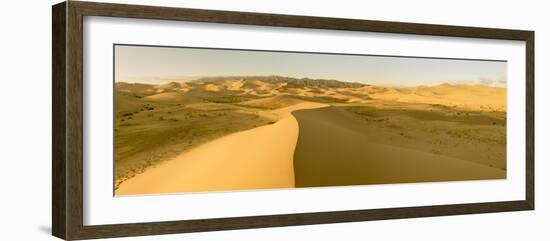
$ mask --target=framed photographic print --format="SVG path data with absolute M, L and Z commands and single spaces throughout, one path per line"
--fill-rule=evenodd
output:
M 53 200 L 52 231 L 55 236 L 68 240 L 224 230 L 528 210 L 534 209 L 534 32 L 530 31 L 303 16 L 67 1 L 53 6 Z

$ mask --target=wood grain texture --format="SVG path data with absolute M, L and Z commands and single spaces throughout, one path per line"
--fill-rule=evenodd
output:
M 68 214 L 67 219 L 67 239 L 76 239 L 83 228 L 83 16 L 77 4 L 69 1 L 67 7 L 67 75 L 66 88 L 67 108 L 66 135 L 67 145 L 66 156 L 67 160 L 66 164 L 67 172 L 67 210 Z
M 52 233 L 55 237 L 66 238 L 66 174 L 66 160 L 65 156 L 66 150 L 66 141 L 65 137 L 66 131 L 66 124 L 65 119 L 66 109 L 66 98 L 65 100 L 66 87 L 65 83 L 66 79 L 66 73 L 65 69 L 66 65 L 66 23 L 65 19 L 66 3 L 60 3 L 52 7 Z
M 530 32 L 525 40 L 526 42 L 526 201 L 532 210 L 535 208 L 535 162 L 534 158 L 535 148 L 535 96 L 535 83 L 534 79 L 535 67 L 535 32 Z
M 68 240 L 176 233 L 302 225 L 437 216 L 528 210 L 534 209 L 534 32 L 531 31 L 408 23 L 286 15 L 190 9 L 71 1 L 53 6 L 53 21 L 52 62 L 53 101 L 52 194 L 52 229 L 55 236 Z M 526 91 L 527 96 L 526 157 L 526 200 L 515 200 L 499 202 L 362 210 L 243 217 L 144 223 L 89 226 L 83 225 L 83 69 L 83 16 L 100 16 L 171 20 L 252 25 L 358 31 L 493 39 L 520 40 L 526 43 Z

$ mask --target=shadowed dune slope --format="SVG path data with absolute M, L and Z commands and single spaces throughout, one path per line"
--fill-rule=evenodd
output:
M 299 135 L 294 155 L 295 187 L 306 187 L 397 183 L 491 179 L 506 178 L 506 172 L 499 169 L 468 161 L 446 156 L 391 145 L 376 143 L 375 137 L 369 136 L 369 132 L 361 132 L 361 125 L 366 125 L 351 114 L 337 107 L 326 107 L 317 109 L 299 110 L 292 113 L 298 121 L 299 127 Z

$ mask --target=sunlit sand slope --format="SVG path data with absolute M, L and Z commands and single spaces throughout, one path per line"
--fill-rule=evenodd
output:
M 386 88 L 386 87 L 369 86 L 360 88 L 373 99 L 395 101 L 409 103 L 416 103 L 439 104 L 464 108 L 472 110 L 491 111 L 506 111 L 506 89 L 502 88 L 482 85 L 465 85 L 444 83 L 439 85 L 431 86 L 403 87 Z
M 437 154 L 385 144 L 377 143 L 375 136 L 369 136 L 368 132 L 359 131 L 360 126 L 365 124 L 348 113 L 335 107 L 328 107 L 310 110 L 300 110 L 293 113 L 299 124 L 299 136 L 294 157 L 294 167 L 297 187 L 331 186 L 346 185 L 375 184 L 466 180 L 489 179 L 505 178 L 506 172 L 500 169 L 469 161 Z
M 298 135 L 298 124 L 289 112 L 296 110 L 321 107 L 326 105 L 306 102 L 274 111 L 282 118 L 276 123 L 236 133 L 220 138 L 197 147 L 157 166 L 151 168 L 145 172 L 134 177 L 121 184 L 116 191 L 116 195 L 148 194 L 190 192 L 280 188 L 289 188 L 294 187 L 293 155 Z

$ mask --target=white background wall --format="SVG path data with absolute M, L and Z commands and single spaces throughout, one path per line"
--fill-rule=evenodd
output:
M 382 240 L 548 240 L 550 236 L 546 229 L 550 220 L 550 162 L 549 142 L 544 135 L 550 134 L 548 125 L 550 110 L 545 104 L 550 101 L 547 93 L 550 89 L 550 70 L 546 68 L 550 63 L 550 29 L 547 23 L 550 19 L 545 1 L 526 0 L 522 1 L 458 1 L 416 0 L 355 1 L 347 0 L 329 1 L 301 0 L 255 1 L 237 0 L 229 1 L 203 0 L 199 1 L 178 1 L 179 5 L 194 8 L 246 11 L 399 21 L 536 30 L 536 211 L 412 219 L 246 230 L 130 238 L 126 240 L 186 240 L 190 241 L 209 240 L 363 240 L 367 239 Z M 35 0 L 31 1 L 8 1 L 3 3 L 0 13 L 0 42 L 0 155 L 0 240 L 56 240 L 50 236 L 51 202 L 51 13 L 50 6 L 58 1 Z M 174 0 L 153 1 L 157 4 L 174 2 Z M 149 1 L 133 0 L 127 2 L 144 3 Z

